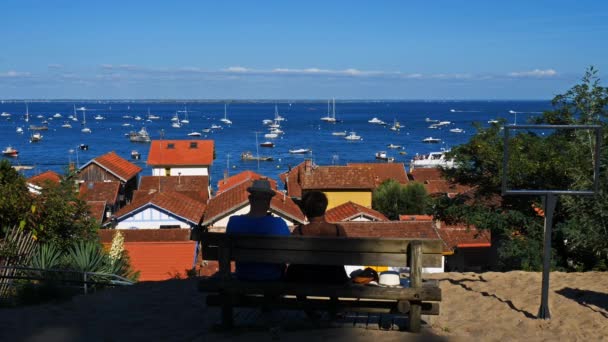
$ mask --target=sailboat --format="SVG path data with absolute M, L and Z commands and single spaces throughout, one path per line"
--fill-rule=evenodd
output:
M 79 110 L 81 110 L 83 114 L 83 118 L 82 123 L 81 123 L 83 127 L 81 130 L 82 133 L 90 133 L 92 132 L 90 128 L 86 127 L 86 110 L 88 110 L 84 107 L 80 107 Z
M 184 114 L 184 120 L 183 118 L 180 122 L 183 124 L 187 124 L 189 123 L 187 107 L 185 105 L 185 107 L 184 111 L 182 111 Z
M 224 118 L 220 119 L 220 121 L 228 125 L 231 125 L 232 123 L 232 121 L 227 118 L 227 106 L 228 105 L 224 104 Z
M 150 113 L 150 108 L 148 108 L 148 114 L 147 119 L 150 120 L 155 120 L 160 119 L 160 116 L 156 115 Z
M 29 108 L 27 102 L 26 105 L 26 109 L 25 118 L 25 122 L 29 122 Z
M 329 100 L 328 103 L 328 114 L 326 117 L 322 117 L 321 120 L 327 122 L 331 123 L 335 123 L 336 122 L 335 113 L 335 99 L 331 99 L 333 100 L 333 108 L 331 116 L 329 113 Z
M 278 107 L 275 103 L 275 116 L 274 121 L 283 121 L 286 119 L 280 115 L 278 111 Z

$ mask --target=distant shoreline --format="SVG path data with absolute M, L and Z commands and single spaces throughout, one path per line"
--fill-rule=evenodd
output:
M 227 103 L 300 103 L 312 103 L 327 102 L 327 98 L 321 99 L 0 99 L 0 103 L 45 103 L 68 102 L 86 102 L 109 103 Z M 449 103 L 472 102 L 491 102 L 495 103 L 508 102 L 536 102 L 551 101 L 551 99 L 434 99 L 430 100 L 418 99 L 341 99 L 337 98 L 335 102 L 348 103 L 364 103 L 387 102 L 393 102 L 397 103 L 401 102 L 412 103 L 418 102 L 431 103 Z

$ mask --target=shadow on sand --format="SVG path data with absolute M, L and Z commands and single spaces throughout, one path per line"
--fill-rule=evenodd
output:
M 589 290 L 576 289 L 566 287 L 555 292 L 567 298 L 575 301 L 581 305 L 586 307 L 593 311 L 601 314 L 606 318 L 608 318 L 608 294 Z
M 456 280 L 447 278 L 437 279 L 440 281 L 447 281 L 454 285 L 459 286 L 468 291 L 478 293 L 485 297 L 489 297 L 494 298 L 500 302 L 505 304 L 511 309 L 515 311 L 523 314 L 527 318 L 531 318 L 535 320 L 536 316 L 529 312 L 518 308 L 513 304 L 511 300 L 506 300 L 499 297 L 495 294 L 492 294 L 485 291 L 478 291 L 474 289 L 466 284 L 468 282 L 488 282 L 481 276 L 479 276 L 479 279 L 466 279 Z

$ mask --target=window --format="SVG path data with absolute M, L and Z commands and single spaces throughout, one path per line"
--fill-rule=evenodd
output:
M 196 149 L 197 147 L 197 142 L 190 142 L 190 148 L 192 149 Z
M 167 149 L 174 149 L 175 147 L 174 143 L 168 143 L 167 145 Z
M 165 176 L 170 176 L 171 174 L 171 169 L 169 168 L 165 168 Z
M 180 228 L 180 226 L 178 225 L 160 225 L 159 229 L 171 229 Z

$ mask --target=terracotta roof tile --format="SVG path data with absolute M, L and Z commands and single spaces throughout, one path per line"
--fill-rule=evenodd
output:
M 393 179 L 402 184 L 408 184 L 408 179 L 407 175 L 405 171 L 405 167 L 403 163 L 348 163 L 347 166 L 360 168 L 368 170 L 373 176 L 375 180 L 376 186 L 378 186 L 383 182 L 389 179 Z
M 224 191 L 235 186 L 247 181 L 259 179 L 267 179 L 268 177 L 259 174 L 249 170 L 247 170 L 222 180 L 218 181 L 217 185 L 217 189 L 218 189 L 216 194 L 219 194 Z M 268 179 L 272 186 L 275 190 L 277 188 L 277 184 L 275 180 Z
M 456 248 L 479 247 L 491 247 L 491 233 L 486 230 L 479 230 L 475 227 L 457 226 L 442 226 L 438 231 L 438 232 L 450 252 Z
M 135 176 L 143 170 L 138 166 L 124 159 L 114 152 L 113 151 L 106 154 L 96 158 L 81 167 L 81 169 L 85 168 L 89 163 L 94 162 L 105 169 L 112 173 L 124 181 L 127 181 Z
M 430 180 L 443 180 L 440 168 L 416 168 L 411 170 L 410 174 L 413 180 L 417 182 L 423 183 Z
M 82 200 L 89 201 L 102 201 L 113 204 L 117 202 L 120 188 L 120 182 L 85 182 L 80 184 L 79 192 L 79 196 Z
M 115 233 L 119 230 L 122 234 L 125 242 L 163 242 L 186 241 L 190 241 L 190 229 L 127 229 L 129 230 L 122 229 L 118 230 L 114 229 L 98 229 L 98 235 L 102 243 L 111 243 Z
M 405 214 L 407 215 L 399 215 L 399 220 L 402 221 L 433 221 L 433 216 L 431 215 L 409 215 Z
M 288 196 L 298 198 L 302 198 L 302 188 L 300 184 L 300 180 L 304 172 L 304 168 L 306 161 L 305 161 L 292 168 L 287 172 L 281 174 L 280 177 L 281 181 L 286 185 L 287 191 Z
M 333 222 L 350 221 L 359 217 L 363 216 L 367 217 L 370 221 L 390 221 L 387 217 L 381 213 L 377 211 L 360 205 L 351 201 L 350 201 L 330 209 L 326 211 L 325 217 L 328 222 Z
M 186 270 L 193 268 L 196 244 L 194 241 L 177 241 L 173 242 L 124 242 L 124 248 L 129 254 L 132 269 L 140 272 L 139 281 L 157 281 L 170 279 L 178 277 L 181 278 L 186 278 Z
M 185 219 L 194 224 L 199 224 L 203 216 L 206 207 L 204 203 L 195 200 L 185 195 L 178 192 L 163 192 L 140 196 L 139 196 L 128 205 L 120 209 L 115 215 L 117 219 L 148 206 L 154 206 L 169 212 L 178 217 Z
M 304 174 L 300 174 L 300 184 L 303 190 L 356 189 L 375 189 L 375 181 L 374 177 L 370 171 L 362 168 L 346 166 L 318 166 L 308 173 L 304 170 Z
M 206 203 L 209 198 L 209 176 L 141 176 L 137 196 L 144 194 L 148 194 L 160 191 L 163 192 L 179 192 L 185 195 L 201 202 Z
M 106 202 L 104 201 L 87 201 L 88 209 L 89 216 L 92 218 L 99 224 L 103 223 L 105 216 Z
M 469 186 L 453 183 L 452 183 L 447 180 L 428 180 L 423 184 L 429 195 L 442 193 L 449 194 L 458 194 L 467 192 L 470 188 Z
M 61 180 L 61 176 L 55 172 L 50 170 L 31 177 L 27 179 L 28 183 L 34 184 L 38 186 L 44 185 L 45 182 L 59 183 Z
M 209 201 L 202 225 L 209 225 L 223 217 L 227 216 L 248 204 L 248 195 L 247 188 L 252 185 L 253 180 L 248 180 L 220 193 Z M 301 223 L 305 223 L 305 218 L 300 209 L 290 197 L 286 196 L 282 193 L 275 190 L 277 193 L 272 199 L 270 205 L 270 209 L 276 213 L 297 221 Z
M 209 166 L 213 164 L 214 154 L 214 140 L 152 140 L 148 156 L 147 164 L 151 166 Z M 196 143 L 196 148 L 190 147 Z
M 425 239 L 441 239 L 436 230 L 432 221 L 391 221 L 385 222 L 379 221 L 375 222 L 357 221 L 352 221 L 348 222 L 341 222 L 340 224 L 345 230 L 348 237 L 375 237 Z

